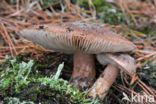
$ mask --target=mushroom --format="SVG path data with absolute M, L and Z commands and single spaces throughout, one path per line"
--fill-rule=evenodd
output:
M 121 70 L 132 76 L 134 76 L 136 73 L 136 64 L 134 58 L 133 58 L 130 56 L 126 54 L 111 54 L 107 53 L 109 54 L 98 54 L 97 56 L 97 60 L 103 65 L 107 65 L 107 66 L 103 72 L 100 76 L 96 81 L 93 87 L 89 93 L 89 96 L 93 96 L 91 97 L 96 98 L 96 96 L 99 96 L 100 99 L 104 99 L 104 98 L 108 92 L 108 91 L 113 83 L 115 81 L 118 74 L 120 70 Z
M 41 45 L 46 48 L 61 52 L 68 53 L 73 53 L 74 55 L 74 66 L 72 76 L 70 80 L 70 82 L 77 86 L 81 88 L 85 88 L 91 86 L 94 80 L 95 76 L 95 72 L 94 55 L 92 54 L 97 54 L 107 52 L 125 52 L 133 50 L 135 47 L 132 42 L 129 41 L 113 32 L 112 32 L 108 29 L 98 25 L 92 24 L 83 23 L 78 21 L 74 22 L 58 23 L 54 23 L 34 26 L 33 26 L 29 28 L 21 30 L 20 32 L 25 38 Z

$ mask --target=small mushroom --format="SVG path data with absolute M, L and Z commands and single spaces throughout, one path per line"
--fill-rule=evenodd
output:
M 93 87 L 89 93 L 89 96 L 92 96 L 94 98 L 97 96 L 99 96 L 100 99 L 104 99 L 104 98 L 108 92 L 111 86 L 116 79 L 117 76 L 120 70 L 122 70 L 132 76 L 134 76 L 136 73 L 136 64 L 134 59 L 128 55 L 126 54 L 98 54 L 97 56 L 97 60 L 103 65 L 107 65 L 107 66 L 103 72 L 100 76 L 96 81 Z
M 90 86 L 93 82 L 95 75 L 95 69 L 94 58 L 93 54 L 97 54 L 105 52 L 125 52 L 133 50 L 135 47 L 135 45 L 129 41 L 113 32 L 112 32 L 108 29 L 98 25 L 92 24 L 83 23 L 78 21 L 75 22 L 57 23 L 56 23 L 41 25 L 34 26 L 20 31 L 20 32 L 25 38 L 41 45 L 46 48 L 61 52 L 68 53 L 74 53 L 74 68 L 72 76 L 70 80 L 71 82 L 72 83 L 81 88 L 85 88 Z
M 97 55 L 97 59 L 99 62 L 99 63 L 103 65 L 112 64 L 112 65 L 117 67 L 122 70 L 128 74 L 132 76 L 135 74 L 136 74 L 136 64 L 135 59 L 130 56 L 131 55 L 125 54 L 121 54 L 117 53 L 111 54 L 112 53 L 109 53 L 105 54 L 99 54 Z

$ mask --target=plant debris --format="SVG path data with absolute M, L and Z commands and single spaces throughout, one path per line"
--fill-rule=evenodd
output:
M 73 65 L 72 60 L 72 55 L 68 55 L 60 53 L 55 52 L 51 50 L 47 50 L 40 46 L 22 38 L 19 34 L 19 30 L 37 24 L 41 24 L 79 20 L 90 23 L 104 23 L 114 31 L 123 34 L 123 36 L 132 41 L 137 47 L 137 48 L 134 52 L 130 53 L 137 61 L 137 76 L 132 78 L 128 75 L 124 74 L 118 77 L 116 83 L 115 83 L 102 103 L 112 104 L 113 103 L 129 103 L 129 101 L 123 101 L 123 91 L 129 97 L 131 97 L 131 92 L 135 95 L 144 95 L 144 94 L 153 96 L 156 100 L 156 76 L 156 34 L 156 0 L 104 0 L 106 1 L 98 0 L 80 0 L 78 1 L 72 0 L 8 0 L 0 0 L 0 63 L 0 73 L 3 74 L 5 73 L 6 76 L 11 75 L 8 77 L 0 77 L 0 81 L 2 89 L 0 87 L 0 103 L 4 103 L 8 101 L 13 104 L 14 102 L 18 103 L 22 103 L 27 102 L 32 103 L 28 97 L 30 97 L 32 101 L 41 102 L 58 104 L 59 103 L 64 102 L 68 104 L 71 95 L 64 92 L 61 92 L 55 89 L 51 89 L 49 85 L 42 85 L 42 83 L 34 81 L 39 77 L 41 77 L 45 80 L 48 80 L 52 74 L 54 76 L 58 66 L 64 61 L 64 69 L 68 70 L 62 70 L 60 77 L 65 80 L 69 80 L 72 70 Z M 15 69 L 20 69 L 19 66 L 23 65 L 32 71 L 24 71 L 18 72 L 24 74 L 21 76 L 19 76 Z M 97 78 L 104 68 L 96 62 Z M 16 57 L 18 58 L 7 58 L 7 56 Z M 49 92 L 54 92 L 53 95 L 49 94 Z M 56 98 L 50 99 L 53 96 L 57 96 Z M 94 104 L 99 101 L 94 100 Z M 12 81 L 13 76 L 16 80 Z M 31 67 L 32 62 L 35 64 Z M 30 61 L 34 59 L 38 61 Z M 74 101 L 79 101 L 77 100 L 71 99 Z M 9 73 L 9 67 L 11 68 L 10 71 Z M 32 74 L 35 77 L 31 77 Z M 11 87 L 12 84 L 15 87 Z M 35 96 L 39 96 L 36 99 Z M 57 98 L 63 98 L 58 100 Z M 34 91 L 30 90 L 34 89 Z

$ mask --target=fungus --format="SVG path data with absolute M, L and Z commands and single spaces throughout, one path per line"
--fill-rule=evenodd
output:
M 99 96 L 100 99 L 104 99 L 104 98 L 108 92 L 111 86 L 116 79 L 117 76 L 120 70 L 121 70 L 132 76 L 134 76 L 136 73 L 136 64 L 134 59 L 128 55 L 126 54 L 98 54 L 97 56 L 97 60 L 103 65 L 107 65 L 107 66 L 103 72 L 100 76 L 96 81 L 93 87 L 89 93 L 89 96 L 93 96 L 91 97 L 96 98 L 96 96 Z
M 129 41 L 113 32 L 112 32 L 108 29 L 98 25 L 83 23 L 78 21 L 76 22 L 57 23 L 45 24 L 41 26 L 42 25 L 33 26 L 29 28 L 21 30 L 20 32 L 25 38 L 41 45 L 46 48 L 61 52 L 68 53 L 73 53 L 74 55 L 74 65 L 72 77 L 71 76 L 70 82 L 83 89 L 88 87 L 91 86 L 94 80 L 95 76 L 95 72 L 94 55 L 92 54 L 97 54 L 107 52 L 125 52 L 133 50 L 135 47 L 135 45 Z

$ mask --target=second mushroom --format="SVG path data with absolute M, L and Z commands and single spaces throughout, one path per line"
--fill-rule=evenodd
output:
M 104 98 L 108 92 L 111 86 L 116 79 L 116 76 L 117 78 L 119 71 L 120 73 L 120 70 L 125 72 L 131 76 L 135 76 L 136 72 L 136 64 L 134 58 L 133 58 L 127 54 L 121 54 L 115 53 L 117 54 L 98 54 L 97 56 L 97 60 L 103 65 L 107 65 L 107 67 L 105 68 L 103 72 L 96 81 L 93 87 L 89 93 L 89 96 L 93 96 L 91 97 L 96 98 L 98 95 L 100 99 L 104 99 Z

